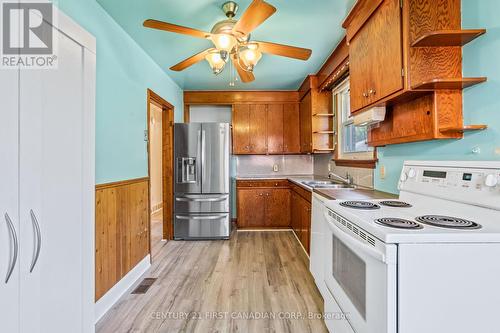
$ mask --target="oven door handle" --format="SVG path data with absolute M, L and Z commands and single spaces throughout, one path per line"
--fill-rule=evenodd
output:
M 383 263 L 387 263 L 385 254 L 363 243 L 352 237 L 347 234 L 332 221 L 330 216 L 326 213 L 324 213 L 324 217 L 328 223 L 330 229 L 337 238 L 346 244 L 370 256 Z

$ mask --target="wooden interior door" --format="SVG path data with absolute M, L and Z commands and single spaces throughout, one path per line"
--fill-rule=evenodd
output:
M 233 154 L 250 154 L 250 110 L 249 105 L 245 104 L 237 104 L 233 106 L 232 125 L 232 136 Z
M 265 192 L 266 200 L 265 210 L 266 212 L 266 216 L 265 227 L 290 227 L 290 189 L 272 189 Z
M 300 144 L 300 123 L 299 104 L 283 104 L 283 152 L 290 154 L 296 153 L 300 153 L 301 149 Z
M 267 134 L 267 141 L 268 147 L 267 152 L 270 154 L 279 154 L 283 153 L 284 149 L 284 108 L 283 104 L 271 104 L 267 106 L 267 119 L 268 123 Z
M 302 100 L 300 103 L 300 129 L 301 153 L 312 153 L 312 107 L 311 92 L 309 92 Z
M 249 130 L 250 136 L 250 153 L 255 154 L 267 154 L 267 105 L 263 104 L 256 104 L 254 105 L 249 105 L 250 131 Z
M 264 224 L 265 218 L 265 200 L 264 191 L 261 189 L 239 189 L 237 194 L 238 218 L 238 227 L 260 227 Z

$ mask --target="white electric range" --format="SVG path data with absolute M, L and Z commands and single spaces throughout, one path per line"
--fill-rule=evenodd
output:
M 500 331 L 497 318 L 500 302 L 500 162 L 425 162 L 407 161 L 404 166 L 399 183 L 400 195 L 399 200 L 333 201 L 314 195 L 311 240 L 311 271 L 325 300 L 325 321 L 330 331 L 336 333 L 451 333 L 472 332 L 491 333 Z

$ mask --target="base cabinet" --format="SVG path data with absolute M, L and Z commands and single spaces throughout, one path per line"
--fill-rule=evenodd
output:
M 308 254 L 310 250 L 310 241 L 311 219 L 311 203 L 296 192 L 292 190 L 292 198 L 291 209 L 292 215 L 291 222 L 292 228 L 296 235 L 299 240 Z
M 311 193 L 308 191 L 285 180 L 239 180 L 237 183 L 237 219 L 239 228 L 291 228 L 303 246 L 307 253 L 309 253 L 311 222 Z
M 290 216 L 291 194 L 287 181 L 280 180 L 274 181 L 237 181 L 237 204 L 238 228 L 286 228 L 290 227 Z

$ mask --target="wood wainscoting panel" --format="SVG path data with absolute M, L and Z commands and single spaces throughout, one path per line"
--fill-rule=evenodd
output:
M 149 177 L 100 185 L 96 185 L 96 221 L 95 240 L 96 244 L 95 255 L 95 300 L 98 300 L 143 259 L 149 254 Z

